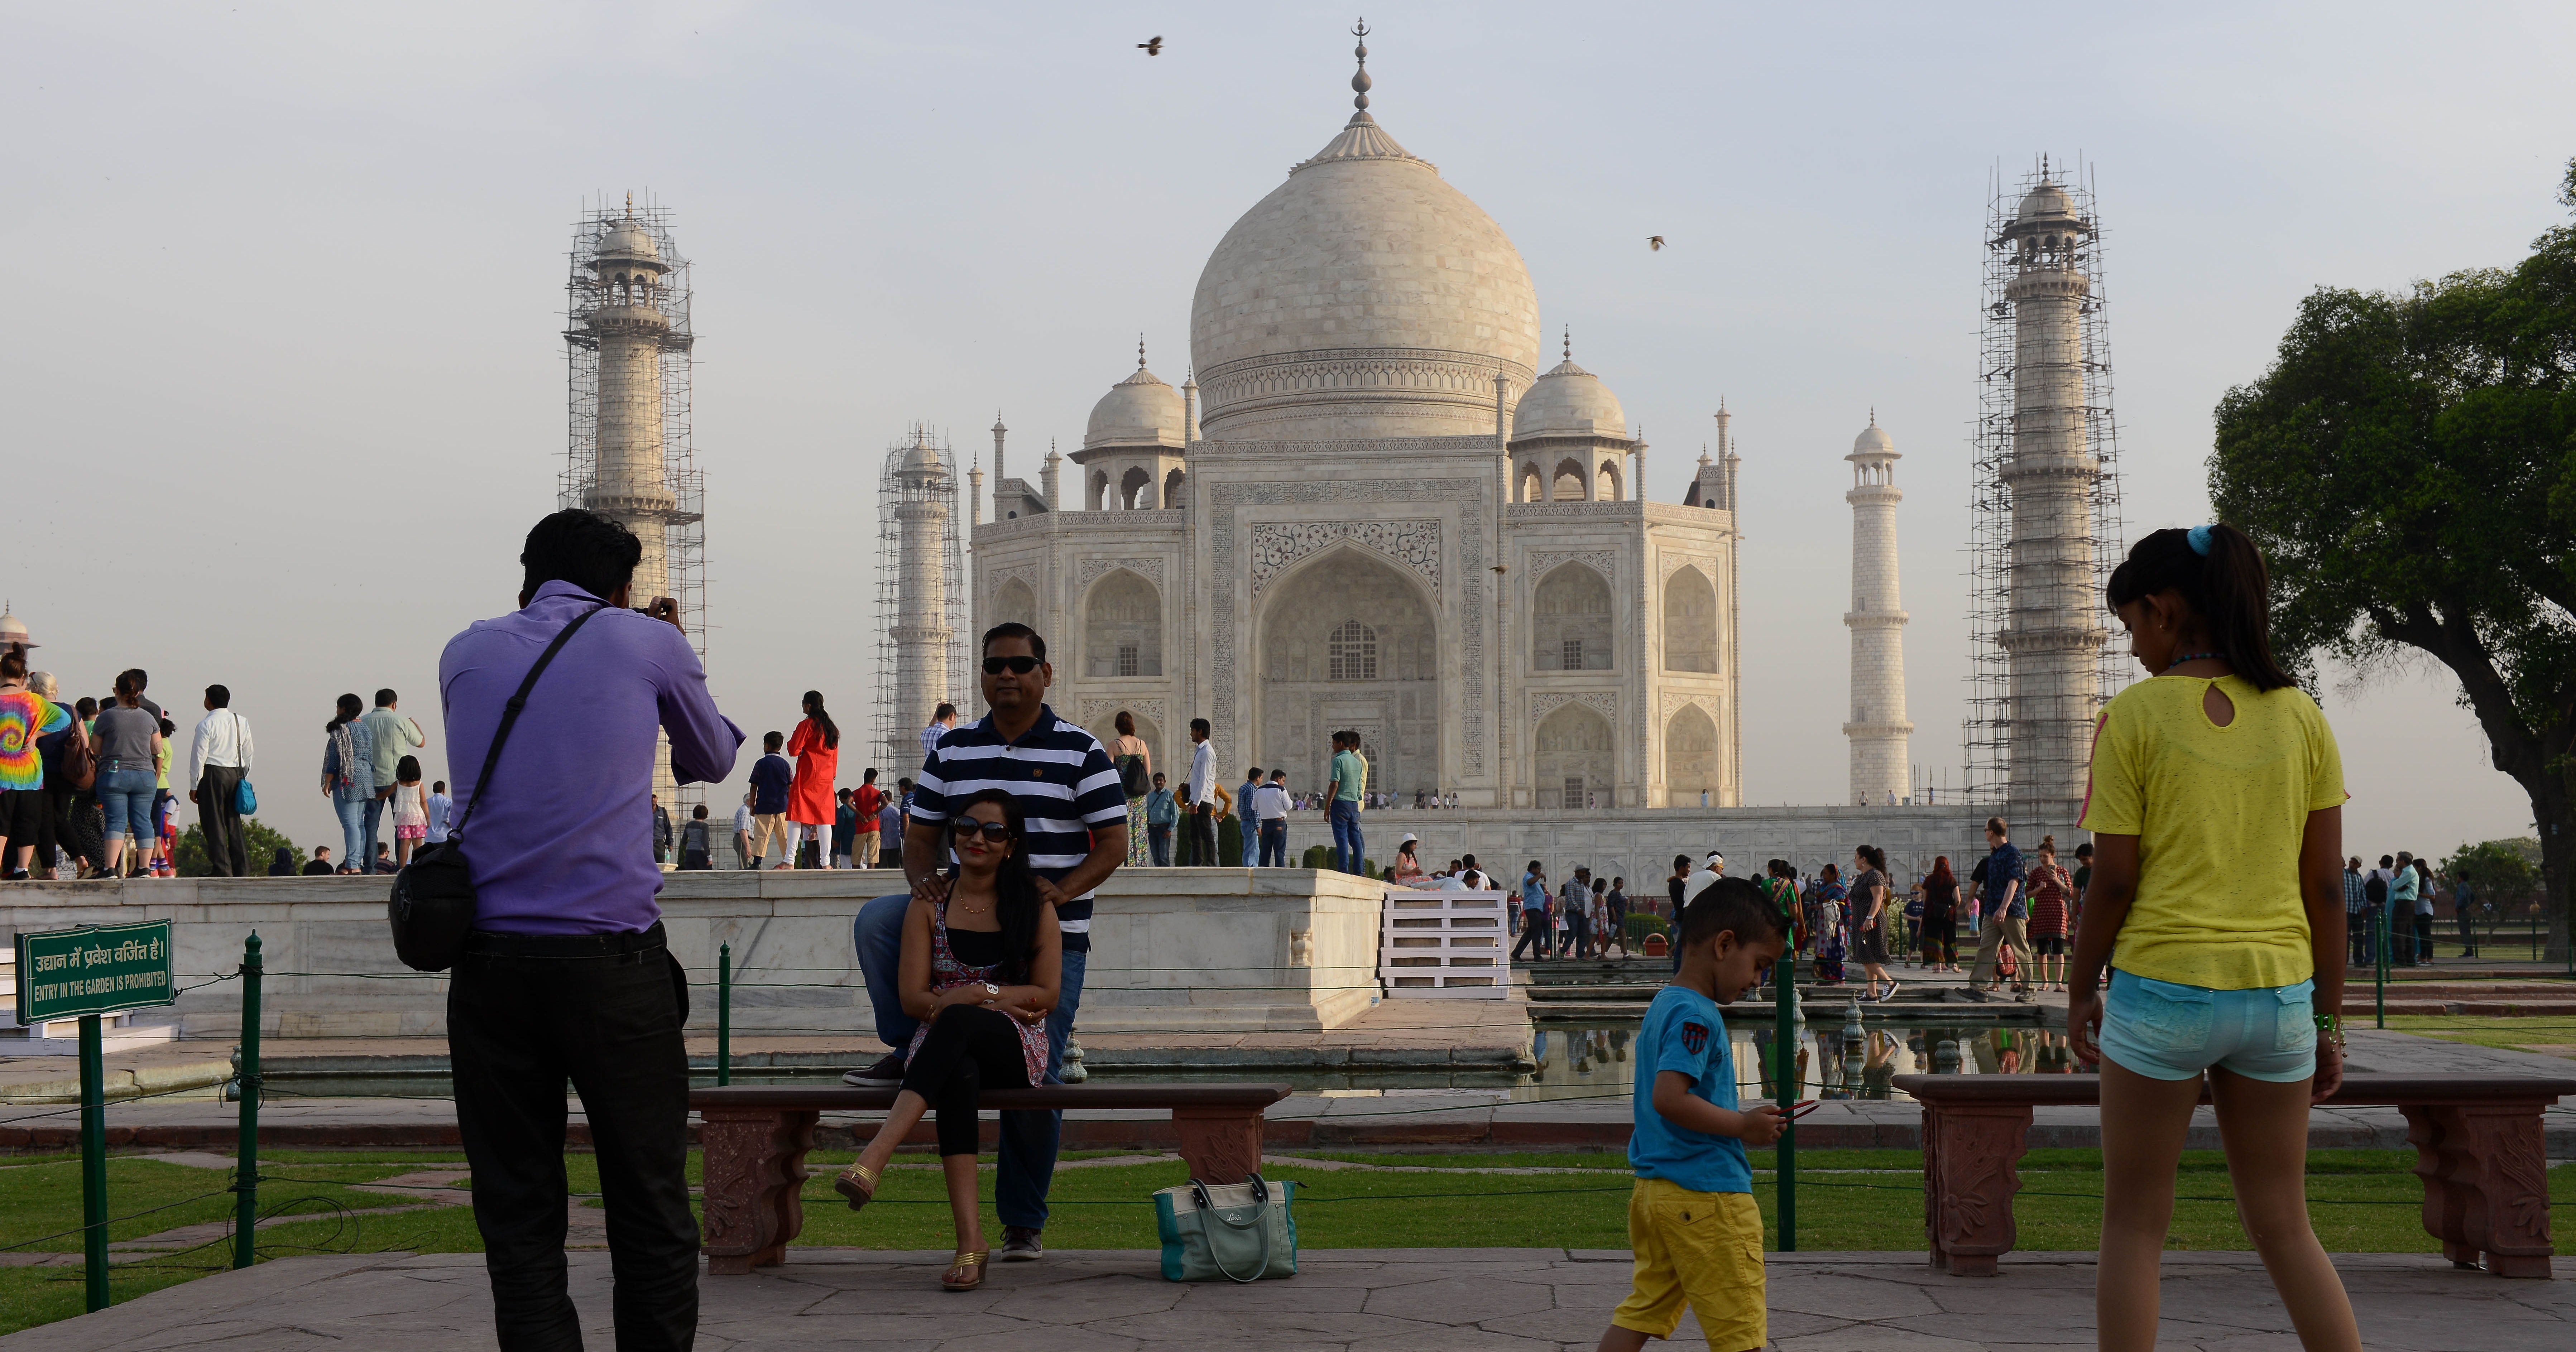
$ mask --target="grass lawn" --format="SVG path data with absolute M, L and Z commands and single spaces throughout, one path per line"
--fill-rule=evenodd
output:
M 2576 1047 L 2576 1015 L 2513 1017 L 2470 1015 L 2389 1015 L 2387 1021 L 2389 1029 L 2492 1048 L 2541 1052 L 2568 1056 L 2570 1047 Z M 2352 1026 L 2363 1026 L 2356 1017 Z
M 1304 1152 L 1310 1160 L 1398 1166 L 1400 1171 L 1271 1165 L 1271 1177 L 1296 1181 L 1298 1238 L 1305 1248 L 1466 1246 L 1625 1248 L 1626 1158 L 1618 1152 L 1446 1154 Z M 263 1159 L 262 1212 L 319 1215 L 263 1229 L 257 1245 L 262 1259 L 315 1252 L 476 1252 L 481 1247 L 467 1206 L 384 1213 L 407 1200 L 348 1188 L 456 1159 L 452 1151 L 274 1152 Z M 1919 1153 L 1894 1150 L 1807 1150 L 1799 1152 L 1799 1250 L 1915 1250 L 1923 1244 Z M 2323 1151 L 2310 1156 L 2308 1189 L 2318 1236 L 2332 1252 L 2437 1252 L 2421 1226 L 2412 1151 Z M 831 1151 L 811 1161 L 800 1244 L 941 1251 L 953 1243 L 939 1174 L 925 1155 L 901 1155 L 872 1206 L 853 1214 L 828 1185 L 847 1155 Z M 1061 1168 L 1054 1182 L 1047 1242 L 1058 1248 L 1152 1248 L 1158 1243 L 1149 1193 L 1185 1181 L 1183 1166 L 1173 1162 Z M 2017 1242 L 2023 1250 L 2086 1250 L 2097 1247 L 2102 1170 L 2096 1150 L 2033 1150 L 2023 1159 Z M 110 1162 L 111 1214 L 125 1216 L 110 1231 L 119 1240 L 229 1217 L 228 1172 L 121 1157 Z M 0 1166 L 0 1247 L 77 1252 L 78 1161 L 57 1156 Z M 2249 1250 L 2234 1213 L 2223 1158 L 2215 1152 L 2188 1152 L 2181 1167 L 2171 1249 Z M 80 1313 L 80 1269 L 65 1268 L 0 1268 L 0 1334 Z M 230 1266 L 228 1243 L 117 1267 L 113 1290 L 118 1301 Z M 1773 1151 L 1751 1152 L 1768 1245 L 1778 1247 Z M 569 1157 L 566 1174 L 575 1194 L 597 1192 L 597 1170 L 589 1155 Z M 2551 1170 L 2552 1201 L 2576 1203 L 2576 1167 Z M 1522 1174 L 1477 1172 L 1501 1167 L 1570 1171 Z M 989 1240 L 1001 1234 L 988 1202 L 984 1216 Z

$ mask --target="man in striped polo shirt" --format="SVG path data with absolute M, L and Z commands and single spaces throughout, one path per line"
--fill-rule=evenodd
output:
M 874 1065 L 844 1076 L 852 1085 L 899 1086 L 917 1021 L 903 1011 L 898 985 L 904 917 L 912 900 L 936 904 L 948 891 L 950 805 L 993 787 L 1012 792 L 1026 822 L 1025 848 L 1042 897 L 1056 910 L 1063 946 L 1059 997 L 1047 1019 L 1050 1053 L 1047 1081 L 1056 1082 L 1082 990 L 1095 890 L 1126 858 L 1126 803 L 1115 766 L 1093 734 L 1059 718 L 1042 701 L 1052 679 L 1043 638 L 1024 624 L 1004 623 L 984 633 L 981 692 L 990 712 L 977 723 L 946 732 L 928 752 L 904 822 L 902 862 L 912 892 L 873 899 L 855 917 L 853 936 L 880 1038 L 897 1050 Z M 1001 1112 L 995 1209 L 1005 1228 L 1004 1262 L 1040 1258 L 1047 1196 L 1060 1138 L 1060 1112 Z

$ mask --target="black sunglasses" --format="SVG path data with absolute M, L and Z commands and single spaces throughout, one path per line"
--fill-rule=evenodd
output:
M 959 817 L 951 822 L 950 829 L 955 836 L 963 838 L 981 834 L 986 841 L 994 843 L 1005 843 L 1011 839 L 1011 831 L 1007 824 L 1002 822 L 986 822 L 975 819 Z
M 1026 674 L 1034 670 L 1039 664 L 1039 659 L 1028 655 L 1017 655 L 1008 657 L 986 657 L 982 664 L 983 672 L 988 675 L 1001 675 L 1006 669 L 1015 674 Z

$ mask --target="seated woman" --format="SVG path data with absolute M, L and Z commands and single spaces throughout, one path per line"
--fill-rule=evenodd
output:
M 1049 1051 L 1045 1020 L 1060 994 L 1061 938 L 1054 911 L 1041 900 L 1024 853 L 1023 817 L 1007 791 L 988 790 L 969 798 L 950 823 L 958 863 L 950 870 L 947 900 L 935 905 L 914 897 L 905 919 L 899 974 L 904 1009 L 922 1022 L 910 1044 L 901 1088 L 882 1127 L 833 1185 L 855 1211 L 870 1201 L 895 1150 L 927 1112 L 936 1108 L 938 1149 L 957 1234 L 956 1258 L 941 1280 L 947 1290 L 969 1290 L 981 1285 L 988 1256 L 977 1203 L 978 1096 L 981 1086 L 1028 1087 L 1042 1081 Z
M 1407 886 L 1414 886 L 1424 878 L 1425 874 L 1416 854 L 1417 838 L 1409 832 L 1399 844 L 1395 860 L 1386 870 L 1385 881 Z

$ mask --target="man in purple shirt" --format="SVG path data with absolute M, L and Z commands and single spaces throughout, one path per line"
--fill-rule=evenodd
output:
M 628 609 L 629 585 L 642 545 L 620 522 L 575 508 L 547 516 L 526 537 L 520 610 L 472 625 L 445 647 L 439 678 L 454 766 L 479 772 L 508 702 L 547 646 L 577 617 L 592 615 L 541 674 L 485 785 L 461 779 L 455 808 L 478 897 L 475 930 L 452 974 L 447 1009 L 456 1108 L 502 1347 L 579 1347 L 579 1320 L 566 1288 L 564 1146 L 567 1084 L 579 1092 L 591 1129 L 609 1221 L 617 1344 L 622 1349 L 688 1349 L 696 1333 L 698 1232 L 687 1197 L 686 974 L 667 950 L 656 899 L 663 877 L 653 861 L 651 795 L 657 729 L 667 732 L 678 783 L 719 781 L 730 773 L 743 733 L 717 710 L 669 600 L 655 597 L 652 617 Z

